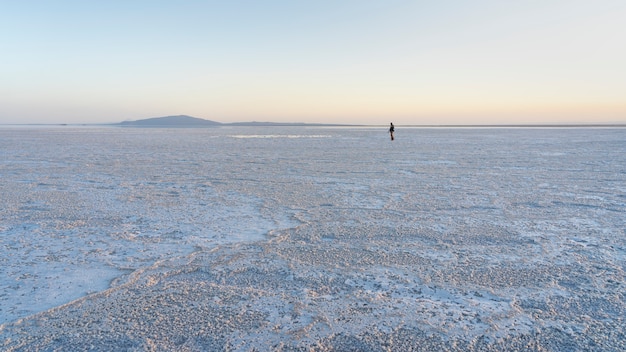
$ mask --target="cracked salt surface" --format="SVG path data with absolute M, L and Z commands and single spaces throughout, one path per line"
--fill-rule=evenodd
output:
M 155 350 L 414 350 L 623 350 L 626 343 L 625 249 L 626 245 L 626 129 L 398 129 L 396 142 L 390 143 L 384 129 L 334 128 L 289 128 L 147 129 L 58 127 L 60 128 L 0 128 L 0 198 L 0 242 L 2 248 L 0 280 L 0 335 L 2 350 Z

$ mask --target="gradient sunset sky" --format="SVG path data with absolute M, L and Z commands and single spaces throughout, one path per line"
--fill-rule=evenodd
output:
M 626 123 L 626 0 L 458 1 L 355 0 L 191 1 L 126 0 L 122 1 L 20 1 L 0 0 L 0 124 L 29 123 L 103 123 L 182 114 L 223 122 L 254 121 L 379 124 L 451 124 Z

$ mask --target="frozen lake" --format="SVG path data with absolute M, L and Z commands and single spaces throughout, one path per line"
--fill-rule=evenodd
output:
M 396 141 L 390 142 L 385 128 L 225 127 L 201 129 L 166 129 L 64 126 L 60 127 L 0 127 L 0 325 L 0 337 L 5 349 L 62 347 L 149 350 L 152 343 L 168 349 L 191 350 L 221 349 L 248 350 L 257 345 L 273 349 L 306 348 L 336 350 L 406 350 L 406 346 L 431 346 L 432 350 L 546 349 L 559 350 L 624 350 L 626 338 L 626 128 L 396 128 Z M 148 303 L 170 291 L 171 303 Z

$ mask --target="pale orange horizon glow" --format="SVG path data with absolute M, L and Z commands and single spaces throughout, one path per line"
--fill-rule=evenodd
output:
M 264 4 L 252 2 L 243 7 L 228 2 L 154 6 L 148 1 L 124 2 L 77 3 L 60 0 L 52 5 L 33 8 L 16 1 L 5 6 L 0 16 L 2 33 L 13 33 L 5 39 L 0 74 L 0 123 L 105 123 L 161 116 L 184 114 L 222 122 L 259 121 L 364 124 L 380 124 L 392 119 L 399 124 L 581 124 L 614 123 L 626 124 L 626 45 L 626 2 L 619 0 L 563 0 L 535 3 L 494 2 L 486 0 L 471 2 L 445 1 L 430 3 L 402 0 L 387 4 L 376 1 L 322 1 L 298 3 L 277 0 Z

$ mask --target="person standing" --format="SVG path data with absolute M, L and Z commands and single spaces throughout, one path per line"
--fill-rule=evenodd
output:
M 395 131 L 393 123 L 390 123 L 389 134 L 390 132 L 391 141 L 395 140 L 394 139 L 394 129 Z

